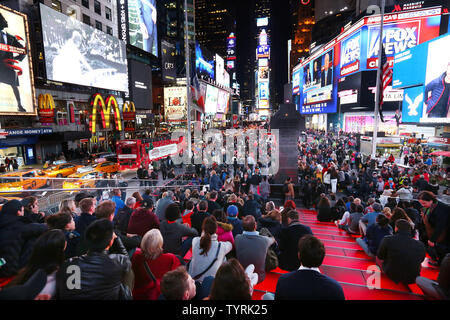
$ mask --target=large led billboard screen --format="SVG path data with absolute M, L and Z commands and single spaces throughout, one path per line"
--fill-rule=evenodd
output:
M 428 50 L 428 56 L 425 86 L 425 94 L 424 101 L 426 108 L 424 108 L 422 118 L 419 122 L 450 122 L 449 114 L 450 98 L 450 35 L 448 35 L 429 43 Z
M 217 108 L 217 113 L 223 113 L 221 114 L 227 113 L 229 106 L 229 94 L 227 91 L 221 90 L 219 89 L 218 93 Z
M 158 57 L 157 13 L 156 4 L 156 0 L 117 0 L 118 15 L 119 23 L 119 36 L 124 42 L 141 49 L 154 55 Z
M 164 108 L 166 119 L 169 122 L 174 123 L 179 122 L 183 122 L 187 120 L 187 92 L 186 87 L 164 87 Z
M 317 50 L 308 58 L 294 68 L 292 76 L 293 92 L 298 109 L 302 114 L 331 113 L 336 112 L 338 103 L 337 88 L 338 83 L 346 77 L 358 73 L 376 70 L 378 64 L 379 34 L 379 25 L 381 20 L 380 16 L 369 16 L 362 19 L 346 30 L 337 37 Z M 383 41 L 387 57 L 393 67 L 393 56 L 439 36 L 441 17 L 441 7 L 427 9 L 388 14 L 385 15 L 385 26 L 383 34 Z M 361 92 L 348 91 L 358 88 L 341 89 L 344 93 L 340 95 L 344 104 L 353 105 L 357 103 L 364 104 L 364 108 L 373 108 L 374 104 L 373 93 L 366 89 L 371 86 L 364 87 L 362 78 Z M 393 93 L 388 97 L 389 103 L 403 100 L 400 96 Z M 330 61 L 329 71 L 326 76 L 323 76 L 325 60 Z
M 148 65 L 131 59 L 129 60 L 130 78 L 130 96 L 135 105 L 136 109 L 152 109 L 152 74 L 151 67 Z
M 197 74 L 208 77 L 213 80 L 215 79 L 214 58 L 212 54 L 206 49 L 201 47 L 199 43 L 197 42 L 196 41 L 195 58 L 195 62 L 196 70 Z
M 217 113 L 219 89 L 216 87 L 209 85 L 207 85 L 206 95 L 205 106 L 205 113 L 209 114 L 213 114 Z
M 128 80 L 126 46 L 123 42 L 116 38 L 79 21 L 54 10 L 42 4 L 40 5 L 47 78 L 51 80 L 119 91 L 128 92 Z
M 35 114 L 34 92 L 31 54 L 27 19 L 25 15 L 0 5 L 0 114 Z

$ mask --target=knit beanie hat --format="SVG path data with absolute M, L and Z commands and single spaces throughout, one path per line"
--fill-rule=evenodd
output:
M 237 216 L 238 214 L 238 210 L 237 206 L 233 205 L 230 205 L 227 210 L 227 212 L 228 216 L 233 217 Z

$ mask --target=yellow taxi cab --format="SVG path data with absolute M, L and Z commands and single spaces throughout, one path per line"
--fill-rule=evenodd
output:
M 98 173 L 93 167 L 83 167 L 77 169 L 77 172 L 68 176 L 66 181 L 64 181 L 63 185 L 63 189 L 75 189 L 90 188 L 94 188 Z
M 82 165 L 78 165 L 70 163 L 59 163 L 61 164 L 56 164 L 48 167 L 48 168 L 42 171 L 49 177 L 58 177 L 56 178 L 66 177 L 77 172 L 77 169 L 82 167 Z
M 0 196 L 0 212 L 2 209 L 3 205 L 7 203 L 8 201 L 12 200 L 16 200 L 20 201 L 23 199 L 19 197 L 4 197 Z
M 25 190 L 34 189 L 38 189 L 48 185 L 48 180 L 44 172 L 38 169 L 32 168 L 24 168 L 19 171 L 11 172 L 0 175 L 0 192 L 5 191 L 16 191 L 20 192 Z
M 93 166 L 96 171 L 104 173 L 117 173 L 119 170 L 119 166 L 117 163 L 109 161 L 103 161 Z

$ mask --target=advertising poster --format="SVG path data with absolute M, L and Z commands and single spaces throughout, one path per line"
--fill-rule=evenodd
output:
M 129 60 L 130 78 L 130 99 L 134 102 L 136 109 L 152 109 L 152 76 L 151 67 L 148 65 L 131 59 Z
M 259 90 L 259 100 L 268 100 L 269 98 L 269 83 L 267 82 L 261 82 L 258 84 Z
M 423 113 L 424 99 L 424 86 L 420 86 L 416 87 L 409 88 L 404 90 L 404 98 L 402 106 L 402 123 L 415 122 L 420 122 L 420 117 L 421 119 Z
M 169 42 L 162 39 L 161 43 L 162 65 L 162 74 L 163 80 L 168 82 L 172 82 L 176 81 L 177 76 L 176 63 L 176 48 L 175 44 Z
M 117 38 L 67 16 L 42 4 L 40 5 L 42 24 L 45 59 L 47 78 L 51 80 L 119 91 L 128 92 L 128 78 L 126 44 Z
M 205 113 L 209 114 L 213 114 L 217 113 L 218 103 L 218 99 L 219 89 L 216 87 L 209 85 L 207 85 L 206 95 L 205 108 Z
M 187 105 L 186 107 L 187 94 L 186 87 L 165 87 L 164 90 L 164 106 L 166 121 L 171 122 L 182 122 L 187 120 Z
M 428 122 L 449 123 L 450 121 L 450 66 L 450 35 L 447 35 L 429 43 L 428 50 L 428 56 L 425 86 L 424 108 L 421 122 Z
M 340 76 L 346 76 L 351 74 L 360 70 L 361 46 L 361 34 L 360 30 L 350 37 L 342 41 L 341 45 L 340 72 Z
M 229 93 L 223 90 L 219 90 L 218 93 L 217 112 L 218 113 L 227 113 L 229 104 Z
M 122 39 L 128 39 L 129 44 L 152 54 L 158 56 L 157 16 L 156 0 L 118 0 L 119 16 L 119 34 L 127 34 L 122 37 Z
M 225 74 L 224 76 L 225 68 L 225 63 L 224 59 L 220 56 L 216 54 L 215 57 L 215 75 L 216 83 L 219 85 L 225 86 Z
M 439 31 L 441 19 L 440 13 L 441 9 L 437 9 L 420 11 L 414 14 L 414 12 L 395 15 L 388 15 L 387 22 L 383 28 L 383 43 L 388 61 L 393 61 L 395 55 L 439 36 Z M 365 66 L 365 70 L 377 69 L 377 65 L 379 46 L 379 35 L 380 27 L 378 23 L 377 25 L 369 25 L 363 28 L 366 35 L 365 42 L 366 51 L 363 58 L 367 60 Z M 428 15 L 437 14 L 434 16 L 425 16 Z
M 28 34 L 28 24 L 26 16 L 2 6 L 0 6 L 0 114 L 35 114 L 35 108 L 33 78 L 30 45 Z
M 214 60 L 213 56 L 209 53 L 209 51 L 203 48 L 202 49 L 200 45 L 197 41 L 196 43 L 195 56 L 195 62 L 197 74 L 208 77 L 213 80 L 215 79 L 214 64 Z

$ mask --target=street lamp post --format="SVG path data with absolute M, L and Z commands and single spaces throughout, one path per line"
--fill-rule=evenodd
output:
M 384 20 L 385 4 L 385 0 L 381 0 L 381 18 L 379 38 L 378 66 L 377 72 L 376 89 L 375 102 L 374 123 L 372 143 L 372 158 L 376 157 L 377 133 L 378 129 L 379 117 L 378 119 L 379 113 L 380 96 L 381 84 L 381 74 L 382 70 L 381 59 L 383 47 L 383 32 Z
M 190 161 L 191 155 L 191 104 L 190 75 L 190 52 L 189 48 L 188 21 L 188 11 L 187 0 L 184 0 L 185 18 L 185 46 L 186 68 L 186 79 L 187 101 L 186 105 L 187 107 L 187 155 Z

